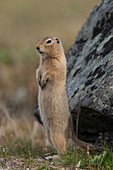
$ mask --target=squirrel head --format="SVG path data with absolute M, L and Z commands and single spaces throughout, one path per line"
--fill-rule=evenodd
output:
M 63 54 L 64 54 L 64 52 L 62 44 L 60 40 L 56 37 L 49 37 L 51 36 L 47 37 L 41 38 L 36 46 L 36 48 L 38 52 L 42 57 L 44 59 L 48 58 L 49 57 L 54 57 L 59 56 Z

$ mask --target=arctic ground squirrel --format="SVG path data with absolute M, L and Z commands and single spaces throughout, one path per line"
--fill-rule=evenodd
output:
M 40 39 L 36 47 L 37 50 L 40 55 L 40 65 L 38 69 L 36 71 L 36 78 L 38 82 L 39 86 L 39 93 L 38 95 L 39 107 L 42 121 L 46 130 L 48 140 L 52 146 L 56 149 L 58 153 L 63 154 L 66 152 L 67 145 L 68 139 L 72 139 L 76 144 L 77 145 L 82 148 L 86 148 L 87 147 L 86 143 L 83 142 L 78 139 L 74 134 L 71 115 L 69 110 L 69 106 L 68 101 L 66 89 L 66 59 L 61 41 L 58 38 L 49 36 L 50 37 L 45 37 Z

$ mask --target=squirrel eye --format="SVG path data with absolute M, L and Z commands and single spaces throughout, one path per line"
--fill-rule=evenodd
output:
M 52 42 L 53 41 L 49 40 L 46 42 L 48 44 Z

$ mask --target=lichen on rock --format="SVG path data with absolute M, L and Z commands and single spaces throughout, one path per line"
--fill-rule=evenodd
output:
M 93 131 L 96 135 L 95 140 L 101 130 L 103 133 L 106 131 L 102 124 L 103 123 L 108 131 L 113 131 L 112 125 L 113 121 L 113 0 L 104 0 L 93 9 L 90 15 L 80 31 L 76 39 L 75 44 L 71 47 L 66 56 L 67 58 L 67 69 L 68 67 L 67 76 L 67 90 L 68 94 L 71 113 L 73 113 L 74 126 L 76 130 L 76 118 L 74 121 L 74 116 L 76 117 L 77 112 L 79 104 L 80 106 L 81 104 L 82 110 L 80 114 L 83 120 L 79 122 L 79 137 L 84 140 L 90 141 L 87 136 L 89 135 L 88 130 L 90 128 L 90 135 Z M 91 114 L 97 114 L 94 118 L 97 122 L 96 124 L 90 117 Z M 102 114 L 102 119 L 104 122 L 98 121 L 98 115 L 101 116 Z M 109 119 L 111 123 L 108 130 L 107 125 L 109 122 L 105 121 Z M 93 122 L 91 127 L 89 122 L 85 120 L 88 119 Z M 100 124 L 100 130 L 97 126 L 97 124 Z M 83 118 L 86 113 L 87 117 Z M 86 137 L 82 134 L 86 133 Z M 103 117 L 104 114 L 104 119 Z
M 66 56 L 67 56 L 68 69 L 67 78 L 67 91 L 68 93 L 71 110 L 75 108 L 77 104 L 81 104 L 104 112 L 107 114 L 113 114 L 113 107 L 111 104 L 111 100 L 113 97 L 112 84 L 113 86 L 113 1 L 111 0 L 105 1 L 107 0 L 103 0 L 99 5 L 95 7 L 91 13 L 91 14 L 83 26 L 76 39 L 76 40 L 75 44 L 71 47 Z M 100 100 L 101 100 L 102 106 L 101 108 L 100 104 Z M 108 93 L 110 95 L 108 97 L 107 95 Z M 108 104 L 103 104 L 107 102 Z M 106 97 L 105 96 L 106 93 Z

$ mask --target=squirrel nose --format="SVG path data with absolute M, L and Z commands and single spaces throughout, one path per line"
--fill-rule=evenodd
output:
M 37 46 L 36 48 L 39 52 L 40 49 L 41 48 Z

